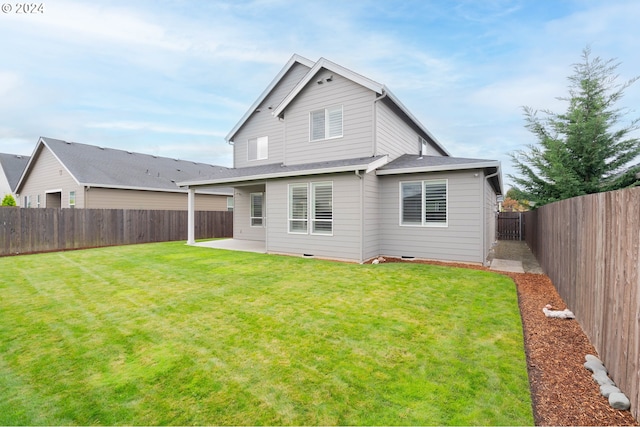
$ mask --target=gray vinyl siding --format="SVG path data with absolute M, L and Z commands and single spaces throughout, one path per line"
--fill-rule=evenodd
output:
M 0 167 L 0 198 L 4 198 L 4 196 L 9 194 L 14 195 L 5 173 L 3 172 L 1 164 Z
M 263 192 L 265 199 L 265 205 L 267 207 L 272 195 L 266 193 L 264 184 L 250 186 L 236 187 L 234 191 L 234 210 L 233 237 L 237 239 L 248 240 L 265 241 L 266 234 L 264 227 L 251 226 L 250 215 L 250 193 Z M 266 214 L 266 221 L 268 224 L 269 218 L 269 213 L 267 209 Z
M 364 189 L 363 196 L 363 207 L 364 232 L 363 243 L 363 258 L 359 261 L 364 261 L 376 257 L 380 254 L 380 217 L 379 212 L 380 208 L 379 191 L 380 191 L 379 180 L 374 171 L 368 174 L 363 174 L 363 185 Z
M 76 194 L 76 208 L 81 208 L 85 207 L 84 193 L 84 187 L 79 185 L 52 153 L 49 149 L 43 146 L 42 150 L 34 155 L 31 171 L 23 183 L 19 195 L 22 203 L 25 196 L 29 196 L 32 202 L 31 206 L 36 207 L 37 194 L 41 196 L 41 207 L 46 207 L 46 198 L 45 193 L 53 191 L 61 191 L 62 202 L 61 203 L 63 208 L 69 207 L 69 193 L 74 190 Z
M 484 206 L 485 212 L 484 216 L 485 224 L 485 238 L 484 247 L 485 251 L 484 256 L 485 262 L 491 248 L 496 241 L 497 237 L 496 235 L 497 211 L 497 203 L 496 194 L 492 186 L 485 179 L 484 182 L 485 191 L 484 198 Z
M 238 168 L 243 167 L 284 162 L 284 123 L 275 117 L 271 113 L 310 69 L 300 64 L 295 64 L 285 75 L 271 92 L 258 107 L 257 111 L 253 113 L 233 138 L 234 150 L 234 167 Z M 268 136 L 268 159 L 248 161 L 248 139 Z
M 419 136 L 406 122 L 402 120 L 390 109 L 388 105 L 382 102 L 376 102 L 377 130 L 377 155 L 389 155 L 390 161 L 404 154 L 419 154 L 420 145 Z
M 361 157 L 373 156 L 373 102 L 375 98 L 375 93 L 339 75 L 323 69 L 319 72 L 288 106 L 284 112 L 284 119 L 286 139 L 286 154 L 285 163 L 289 165 Z M 338 138 L 311 142 L 309 136 L 309 115 L 311 111 L 339 105 L 343 105 L 343 136 Z M 316 83 L 319 79 L 324 79 L 332 75 L 334 80 L 321 84 Z
M 99 188 L 93 187 L 86 190 L 85 197 L 86 203 L 84 207 L 96 209 L 121 209 L 166 210 L 187 210 L 188 206 L 188 196 L 186 192 L 178 192 L 174 193 L 168 192 Z M 227 196 L 223 196 L 202 194 L 196 194 L 195 203 L 195 209 L 199 211 L 227 211 Z
M 310 254 L 316 257 L 359 262 L 360 258 L 361 247 L 360 224 L 361 212 L 358 194 L 360 190 L 360 179 L 353 173 L 312 177 L 302 177 L 298 179 L 288 179 L 269 181 L 267 185 L 267 251 L 271 253 L 280 253 L 294 255 Z M 296 183 L 329 182 L 333 182 L 333 235 L 292 234 L 288 232 L 288 185 Z
M 381 234 L 380 251 L 383 256 L 411 256 L 416 258 L 479 263 L 483 263 L 483 233 L 485 224 L 482 219 L 484 206 L 483 172 L 478 170 L 457 172 L 418 174 L 399 176 L 382 176 L 380 181 L 381 193 L 380 199 L 384 201 L 380 204 L 381 224 Z M 448 227 L 438 227 L 400 226 L 400 203 L 399 190 L 401 181 L 425 180 L 426 179 L 448 179 Z

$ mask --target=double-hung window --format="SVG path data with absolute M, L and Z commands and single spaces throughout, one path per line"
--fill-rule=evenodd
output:
M 447 203 L 448 183 L 446 179 L 432 180 L 400 182 L 400 219 L 401 225 L 432 226 L 441 226 L 446 227 L 448 224 Z
M 268 135 L 263 137 L 253 138 L 248 140 L 248 160 L 260 160 L 268 158 Z
M 263 193 L 250 193 L 250 202 L 251 226 L 262 227 L 264 223 L 264 214 L 263 216 L 264 208 L 263 210 L 264 202 L 263 204 L 264 197 Z
M 332 235 L 333 225 L 333 182 L 315 182 L 310 184 L 289 184 L 289 232 L 291 233 Z
M 341 137 L 343 136 L 343 109 L 342 105 L 316 110 L 310 113 L 310 141 L 316 141 Z

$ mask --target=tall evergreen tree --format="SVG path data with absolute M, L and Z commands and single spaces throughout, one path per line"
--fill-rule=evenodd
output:
M 581 62 L 573 65 L 574 74 L 569 77 L 569 96 L 558 98 L 569 103 L 566 113 L 557 114 L 549 110 L 542 110 L 543 117 L 538 116 L 537 111 L 524 106 L 526 128 L 536 136 L 538 144 L 527 144 L 528 151 L 522 150 L 511 153 L 512 163 L 522 176 L 508 175 L 515 183 L 514 189 L 518 199 L 526 199 L 538 206 L 576 196 L 628 187 L 639 181 L 636 175 L 640 170 L 640 164 L 633 165 L 633 161 L 640 156 L 640 139 L 633 136 L 633 132 L 640 128 L 640 118 L 636 118 L 625 124 L 619 123 L 629 113 L 628 109 L 614 107 L 622 97 L 624 91 L 640 77 L 636 77 L 622 84 L 616 83 L 618 76 L 615 69 L 620 65 L 612 60 L 603 60 L 598 57 L 590 59 L 590 48 L 584 48 Z

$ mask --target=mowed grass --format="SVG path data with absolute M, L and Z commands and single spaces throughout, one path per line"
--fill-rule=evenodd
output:
M 533 420 L 515 285 L 509 278 L 487 272 L 407 263 L 363 265 L 190 247 L 178 242 L 1 258 L 0 263 L 0 425 L 214 425 L 532 425 Z

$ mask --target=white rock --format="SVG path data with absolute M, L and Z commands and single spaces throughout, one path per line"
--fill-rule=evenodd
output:
M 372 264 L 379 264 L 379 260 L 378 259 L 374 259 L 372 262 Z
M 550 310 L 546 305 L 542 310 L 546 316 L 547 317 L 551 318 L 570 319 L 574 319 L 575 315 L 568 309 L 562 310 L 563 311 L 554 310 Z
M 600 391 L 602 395 L 603 396 L 607 398 L 613 393 L 621 393 L 621 390 L 617 387 L 613 385 L 607 384 L 600 386 Z
M 587 354 L 586 356 L 585 354 L 585 359 L 587 362 L 591 361 L 595 361 L 600 363 L 603 364 L 603 363 L 597 356 L 589 354 Z
M 608 372 L 605 366 L 599 361 L 591 360 L 584 363 L 584 367 L 588 370 L 594 373 L 598 371 L 603 371 L 608 374 Z
M 609 396 L 609 402 L 611 406 L 615 409 L 624 410 L 628 410 L 630 407 L 630 401 L 624 393 L 611 393 Z
M 606 372 L 602 371 L 597 371 L 593 373 L 592 377 L 600 386 L 605 385 L 615 385 L 615 383 L 607 376 Z

